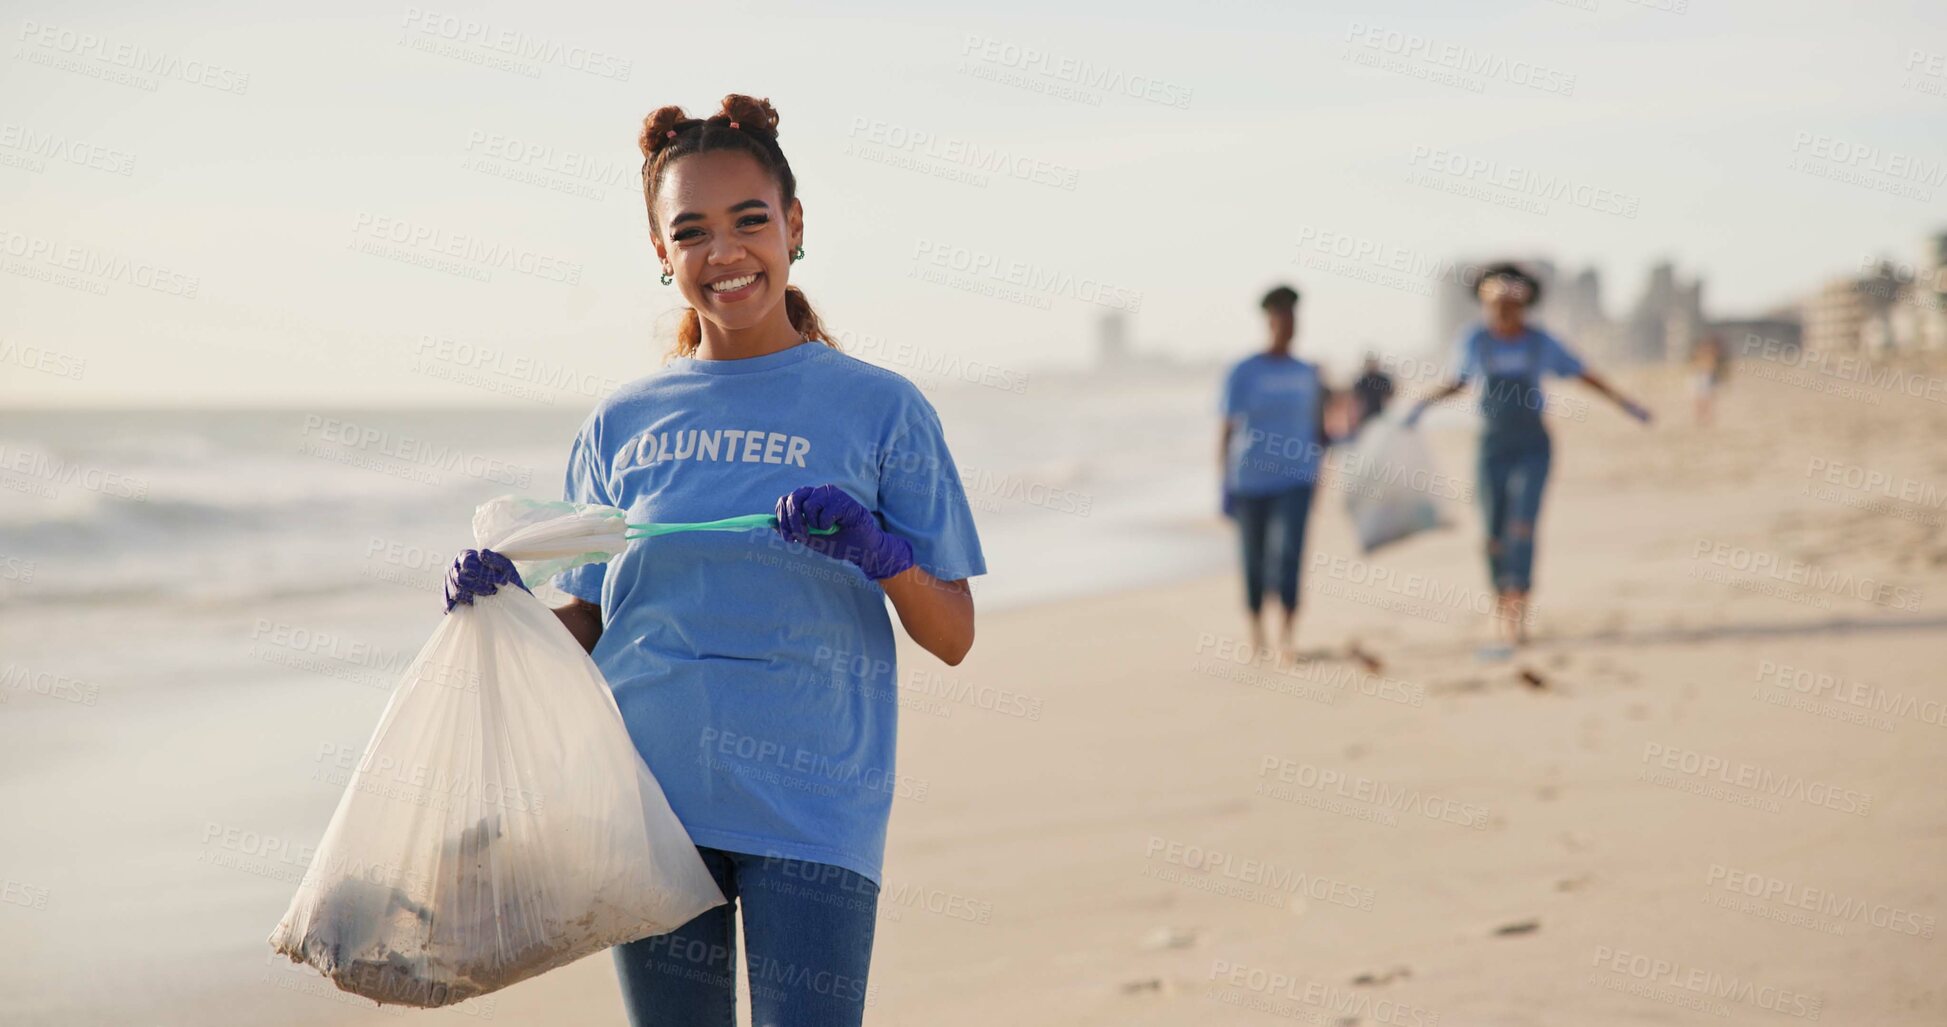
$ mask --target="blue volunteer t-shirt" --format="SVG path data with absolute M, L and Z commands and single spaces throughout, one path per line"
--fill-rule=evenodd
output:
M 814 552 L 766 531 L 688 532 L 637 541 L 608 564 L 580 567 L 555 578 L 558 588 L 602 607 L 604 630 L 592 654 L 611 686 L 630 735 L 692 838 L 700 846 L 838 865 L 878 882 L 893 796 L 923 799 L 928 783 L 897 774 L 894 761 L 897 694 L 893 633 L 882 588 L 853 565 Z M 700 521 L 773 511 L 778 497 L 800 486 L 834 483 L 877 514 L 884 528 L 911 542 L 916 563 L 940 580 L 960 580 L 986 572 L 971 512 L 935 410 L 908 380 L 811 341 L 777 353 L 741 360 L 675 359 L 662 371 L 625 385 L 597 406 L 575 438 L 566 475 L 566 499 L 624 508 L 631 523 Z
M 1227 487 L 1234 495 L 1263 497 L 1315 482 L 1323 453 L 1319 427 L 1322 410 L 1322 385 L 1316 366 L 1297 358 L 1259 353 L 1236 364 L 1226 380 L 1221 413 L 1233 423 L 1226 472 Z
M 1464 382 L 1489 376 L 1515 378 L 1536 389 L 1532 401 L 1538 413 L 1544 401 L 1538 388 L 1543 374 L 1567 378 L 1578 377 L 1585 372 L 1583 361 L 1566 346 L 1547 332 L 1532 326 L 1525 326 L 1521 334 L 1511 339 L 1503 339 L 1491 333 L 1484 324 L 1477 324 L 1463 331 L 1456 344 L 1455 360 L 1458 367 L 1458 380 Z M 1484 390 L 1483 405 L 1489 402 Z

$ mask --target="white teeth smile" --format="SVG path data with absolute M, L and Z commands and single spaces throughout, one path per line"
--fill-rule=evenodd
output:
M 757 279 L 757 274 L 753 273 L 735 278 L 717 281 L 710 284 L 709 288 L 714 292 L 720 293 L 737 290 L 749 285 Z

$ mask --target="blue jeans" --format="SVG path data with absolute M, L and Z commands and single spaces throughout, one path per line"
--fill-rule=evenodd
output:
M 872 881 L 838 866 L 698 847 L 699 852 L 729 903 L 705 912 L 672 933 L 628 942 L 613 949 L 625 1005 L 633 1027 L 735 1027 L 736 908 L 741 902 L 753 1027 L 856 1027 L 862 1023 L 879 892 Z
M 1540 445 L 1503 450 L 1483 448 L 1479 468 L 1479 493 L 1483 507 L 1487 539 L 1487 555 L 1491 581 L 1497 592 L 1526 592 L 1531 588 L 1534 557 L 1534 535 L 1551 461 L 1551 450 L 1545 438 Z
M 1255 615 L 1261 610 L 1267 577 L 1267 559 L 1272 524 L 1278 525 L 1275 551 L 1280 599 L 1287 610 L 1297 609 L 1300 571 L 1306 525 L 1315 485 L 1307 484 L 1267 496 L 1235 496 L 1234 503 L 1241 539 L 1241 548 L 1248 608 Z

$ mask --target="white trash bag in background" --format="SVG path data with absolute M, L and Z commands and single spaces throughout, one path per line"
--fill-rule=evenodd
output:
M 1359 431 L 1344 466 L 1347 507 L 1363 549 L 1367 553 L 1410 536 L 1445 525 L 1434 498 L 1437 483 L 1443 481 L 1419 432 L 1392 416 L 1372 419 Z
M 439 1007 L 499 989 L 616 944 L 673 930 L 724 899 L 627 733 L 609 687 L 590 658 L 543 602 L 511 584 L 449 612 L 398 683 L 287 912 L 270 937 L 272 948 L 325 973 L 339 988 L 383 1003 Z M 483 503 L 473 518 L 475 545 L 507 555 L 531 585 L 572 566 L 608 560 L 626 546 L 624 511 L 602 506 L 540 502 L 509 496 Z

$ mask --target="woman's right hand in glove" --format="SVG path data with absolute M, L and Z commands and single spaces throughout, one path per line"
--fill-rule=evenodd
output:
M 507 557 L 489 549 L 468 549 L 460 552 L 449 569 L 445 581 L 445 609 L 449 612 L 458 604 L 471 605 L 476 597 L 495 594 L 501 586 L 511 584 L 527 591 L 526 587 L 514 565 Z

